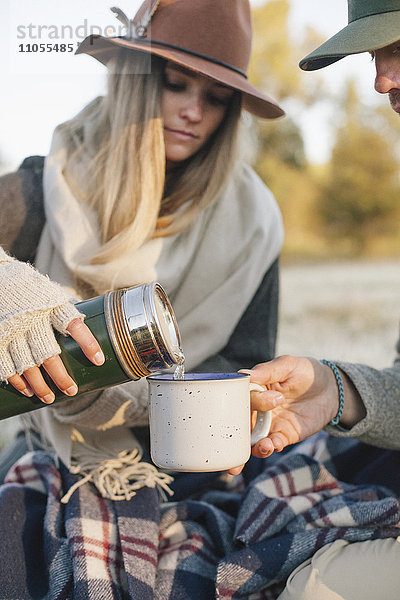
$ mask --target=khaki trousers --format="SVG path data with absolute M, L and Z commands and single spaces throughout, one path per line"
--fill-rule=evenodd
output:
M 400 535 L 397 539 L 393 538 L 351 543 L 343 540 L 338 540 L 321 548 L 313 557 L 300 565 L 289 577 L 285 589 L 277 600 L 400 600 Z

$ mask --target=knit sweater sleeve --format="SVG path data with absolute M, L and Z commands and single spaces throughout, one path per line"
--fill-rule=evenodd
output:
M 148 424 L 148 400 L 147 379 L 142 379 L 135 381 L 131 381 L 111 387 L 99 392 L 90 392 L 57 404 L 49 408 L 53 413 L 56 420 L 78 427 L 103 431 L 120 426 L 142 426 Z
M 42 275 L 29 264 L 18 261 L 9 255 L 0 246 L 0 380 L 4 381 L 16 374 L 21 374 L 29 368 L 42 364 L 45 360 L 61 351 L 54 334 L 53 327 L 67 336 L 67 327 L 74 318 L 80 318 L 84 317 L 70 301 L 69 297 L 61 287 Z
M 331 434 L 338 437 L 347 437 L 356 438 L 365 443 L 388 449 L 400 450 L 400 339 L 397 345 L 398 355 L 392 367 L 379 370 L 365 365 L 340 362 L 336 361 L 336 365 L 349 377 L 359 394 L 366 408 L 366 417 L 349 430 L 338 427 L 327 426 L 326 430 Z

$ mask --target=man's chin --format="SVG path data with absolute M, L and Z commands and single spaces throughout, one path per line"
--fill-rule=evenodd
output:
M 397 94 L 389 95 L 389 98 L 391 107 L 396 113 L 400 114 L 400 95 L 399 93 L 395 93 Z

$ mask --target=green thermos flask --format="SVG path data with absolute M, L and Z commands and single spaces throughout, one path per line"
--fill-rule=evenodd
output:
M 173 310 L 165 291 L 159 283 L 153 282 L 130 288 L 108 292 L 104 295 L 81 302 L 76 305 L 86 316 L 85 322 L 100 344 L 106 359 L 102 366 L 96 366 L 88 360 L 76 342 L 71 338 L 57 333 L 56 337 L 62 351 L 60 355 L 67 370 L 78 386 L 78 395 L 102 389 L 131 380 L 136 380 L 155 372 L 167 369 L 184 361 L 179 330 Z M 47 406 L 35 396 L 29 398 L 21 394 L 9 384 L 0 383 L 0 420 Z M 64 395 L 42 369 L 43 375 L 55 395 L 55 403 L 72 397 Z

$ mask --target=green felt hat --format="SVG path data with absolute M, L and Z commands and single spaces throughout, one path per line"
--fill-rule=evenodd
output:
M 387 46 L 400 39 L 400 0 L 348 0 L 348 25 L 300 61 L 299 66 L 304 70 L 308 71 L 320 69 L 337 61 L 348 55 L 370 51 Z

